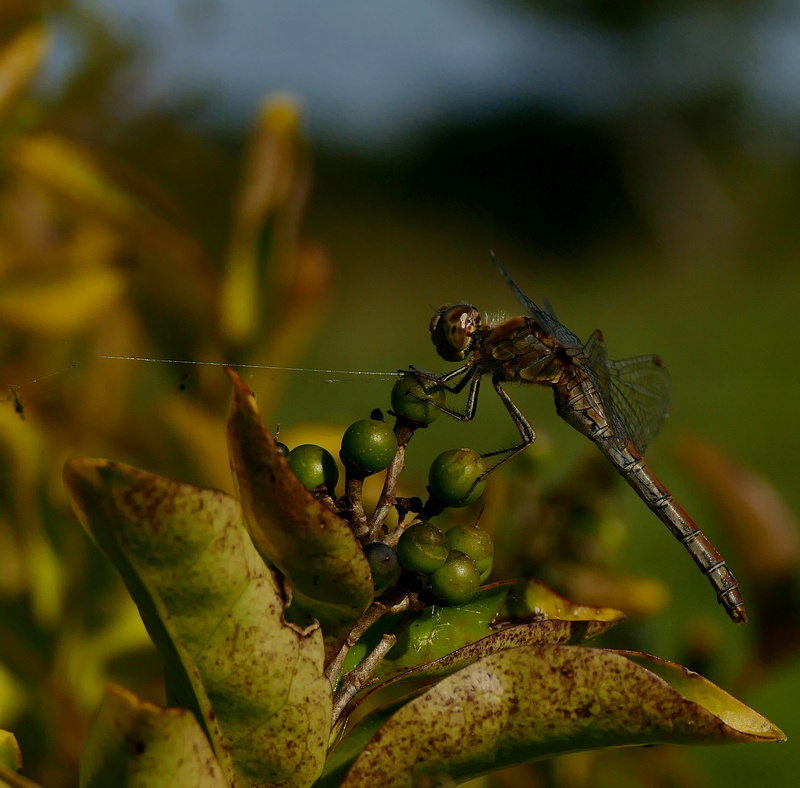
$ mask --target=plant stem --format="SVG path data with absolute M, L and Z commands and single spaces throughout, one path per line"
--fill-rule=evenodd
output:
M 386 632 L 373 650 L 361 663 L 344 677 L 341 685 L 333 700 L 332 724 L 336 723 L 348 703 L 361 688 L 379 662 L 394 645 L 397 640 L 397 634 Z

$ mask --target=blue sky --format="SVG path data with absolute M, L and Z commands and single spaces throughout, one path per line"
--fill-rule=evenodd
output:
M 293 92 L 303 101 L 313 137 L 336 145 L 386 147 L 409 141 L 443 118 L 478 117 L 536 99 L 564 112 L 609 115 L 634 102 L 669 101 L 733 82 L 742 88 L 748 113 L 781 126 L 800 126 L 800 4 L 777 0 L 763 4 L 759 13 L 743 16 L 695 7 L 679 15 L 658 17 L 633 40 L 589 30 L 575 23 L 521 10 L 512 3 L 462 0 L 195 0 L 80 0 L 80 4 L 107 20 L 113 28 L 151 43 L 145 92 L 131 99 L 141 103 L 169 104 L 177 94 L 211 91 L 208 122 L 221 125 L 246 123 L 263 96 L 278 89 Z

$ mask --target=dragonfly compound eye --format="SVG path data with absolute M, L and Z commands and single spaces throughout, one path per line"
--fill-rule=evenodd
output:
M 441 307 L 431 321 L 430 326 L 431 337 L 439 355 L 447 361 L 461 361 L 471 352 L 473 335 L 481 324 L 481 315 L 473 305 L 465 304 Z

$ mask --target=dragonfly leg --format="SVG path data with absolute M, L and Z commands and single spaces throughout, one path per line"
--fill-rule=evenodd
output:
M 493 451 L 482 454 L 483 458 L 505 455 L 485 472 L 481 478 L 485 477 L 534 442 L 536 438 L 535 432 L 527 420 L 497 380 L 493 380 L 493 385 L 498 395 L 511 416 L 520 434 L 522 440 L 519 444 L 508 448 Z
M 442 375 L 437 375 L 420 370 L 412 366 L 407 370 L 400 370 L 400 374 L 410 375 L 419 379 L 435 383 L 439 385 L 450 393 L 459 393 L 472 378 L 475 374 L 475 369 L 470 365 L 465 365 L 457 369 Z M 463 378 L 454 385 L 449 385 L 447 383 L 462 374 Z
M 421 400 L 429 403 L 451 417 L 464 422 L 472 420 L 476 411 L 481 375 L 472 367 L 463 367 L 455 372 L 464 376 L 455 386 L 449 386 L 442 382 L 453 378 L 454 374 L 450 373 L 441 377 L 411 369 L 410 375 L 441 385 L 448 392 L 458 394 L 470 382 L 470 387 L 464 409 L 459 410 L 440 405 L 425 397 L 416 397 Z

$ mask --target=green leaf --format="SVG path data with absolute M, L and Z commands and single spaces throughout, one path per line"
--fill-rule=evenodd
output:
M 112 685 L 107 688 L 102 704 L 85 743 L 81 766 L 80 788 L 104 788 L 109 785 L 130 788 L 226 788 L 230 785 L 225 779 L 206 736 L 192 713 L 183 708 L 163 708 L 141 700 L 121 687 Z
M 397 643 L 372 673 L 374 679 L 382 679 L 422 664 L 429 663 L 496 632 L 501 628 L 529 622 L 549 622 L 547 626 L 540 629 L 537 642 L 562 643 L 578 643 L 594 637 L 624 619 L 624 613 L 610 608 L 598 608 L 575 604 L 562 597 L 540 582 L 530 579 L 500 581 L 484 587 L 469 603 L 456 606 L 430 606 L 399 636 Z M 351 650 L 345 663 L 344 672 L 353 668 L 372 650 L 380 638 L 395 623 L 396 617 L 384 617 L 366 633 L 365 637 Z
M 82 524 L 117 567 L 139 609 L 148 632 L 164 658 L 169 703 L 191 709 L 206 732 L 227 780 L 239 786 L 278 784 L 285 786 L 308 785 L 322 770 L 331 720 L 331 689 L 323 674 L 323 643 L 317 627 L 303 630 L 283 620 L 284 600 L 271 571 L 261 560 L 243 526 L 237 500 L 223 493 L 182 484 L 129 467 L 100 460 L 75 459 L 65 465 L 64 478 L 72 504 Z
M 446 773 L 458 782 L 507 766 L 567 752 L 599 748 L 661 743 L 712 744 L 784 740 L 783 733 L 760 715 L 703 678 L 675 665 L 640 654 L 633 661 L 628 653 L 559 645 L 531 645 L 501 651 L 474 662 L 430 687 L 404 705 L 382 725 L 359 754 L 341 786 L 345 788 L 409 786 L 422 775 Z M 677 690 L 643 664 L 653 667 L 663 674 L 679 678 Z
M 262 423 L 254 397 L 235 372 L 228 369 L 235 386 L 228 426 L 229 454 L 246 524 L 254 544 L 261 554 L 288 578 L 295 602 L 310 611 L 321 623 L 326 636 L 326 648 L 330 653 L 373 599 L 373 584 L 368 562 L 349 525 L 306 490 L 277 450 L 276 443 Z

